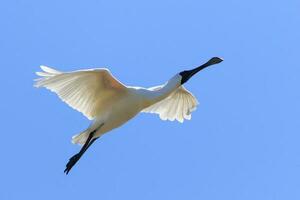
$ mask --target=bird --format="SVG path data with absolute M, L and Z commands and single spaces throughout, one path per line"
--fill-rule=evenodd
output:
M 80 133 L 72 137 L 72 143 L 81 145 L 82 146 L 79 152 L 70 158 L 64 171 L 67 175 L 73 167 L 92 144 L 104 134 L 122 125 L 134 117 L 141 112 L 158 114 L 162 120 L 178 121 L 182 123 L 185 120 L 191 120 L 191 112 L 196 109 L 198 102 L 194 95 L 183 86 L 190 78 L 200 71 L 209 66 L 220 63 L 224 59 L 217 57 L 213 57 L 205 63 L 193 69 L 182 71 L 176 74 L 164 84 L 157 86 L 148 88 L 132 86 L 128 86 L 117 80 L 107 68 L 97 68 L 67 72 L 63 72 L 46 66 L 40 66 L 42 71 L 35 74 L 39 76 L 35 81 L 34 86 L 38 88 L 43 87 L 57 94 L 60 99 L 74 109 L 80 112 L 92 122 L 88 128 Z

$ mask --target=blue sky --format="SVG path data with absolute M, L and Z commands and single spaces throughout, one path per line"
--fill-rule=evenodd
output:
M 2 94 L 0 107 L 2 124 L 1 131 L 0 199 L 6 200 L 25 199 L 139 199 L 242 200 L 271 200 L 300 199 L 300 142 L 299 119 L 300 109 L 299 76 L 300 16 L 299 12 L 300 2 L 295 0 L 283 1 L 260 0 L 242 1 L 237 0 L 219 1 L 215 0 L 205 1 L 188 0 L 182 1 L 95 1 L 39 1 L 11 0 L 1 2 L 0 13 L 0 66 L 1 70 L 0 87 Z M 214 56 L 222 56 L 225 61 L 200 73 L 185 85 L 198 98 L 200 105 L 192 116 L 192 120 L 182 123 L 160 121 L 157 115 L 141 114 L 125 125 L 104 136 L 93 145 L 67 177 L 63 172 L 67 159 L 81 148 L 70 143 L 71 136 L 86 128 L 90 121 L 63 103 L 52 93 L 44 89 L 32 88 L 35 72 L 41 64 L 51 66 L 63 71 L 106 66 L 124 84 L 149 87 L 163 83 L 176 73 L 199 65 Z

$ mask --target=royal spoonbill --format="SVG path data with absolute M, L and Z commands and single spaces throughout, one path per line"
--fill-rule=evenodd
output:
M 56 93 L 62 101 L 66 102 L 70 106 L 80 112 L 90 120 L 93 120 L 92 124 L 84 131 L 72 137 L 72 143 L 83 145 L 80 151 L 69 159 L 64 171 L 67 175 L 88 148 L 101 136 L 105 133 L 120 126 L 135 116 L 140 112 L 155 113 L 159 115 L 162 120 L 175 120 L 182 122 L 186 119 L 191 119 L 191 113 L 196 107 L 198 103 L 196 99 L 183 85 L 194 75 L 201 70 L 209 66 L 222 62 L 223 60 L 218 57 L 212 57 L 209 61 L 202 65 L 191 70 L 186 70 L 179 73 L 174 76 L 168 81 L 165 84 L 149 88 L 127 86 L 122 83 L 113 76 L 108 69 L 104 68 L 89 69 L 69 72 L 62 72 L 45 66 L 41 66 L 42 72 L 35 72 L 40 78 L 35 80 L 35 87 L 44 87 Z

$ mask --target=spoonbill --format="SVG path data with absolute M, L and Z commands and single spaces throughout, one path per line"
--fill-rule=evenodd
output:
M 202 65 L 191 70 L 186 70 L 179 73 L 174 76 L 168 81 L 165 84 L 149 88 L 127 86 L 122 83 L 113 76 L 107 68 L 99 68 L 67 72 L 62 72 L 45 66 L 41 66 L 42 72 L 35 72 L 40 78 L 35 80 L 35 87 L 44 87 L 56 93 L 61 100 L 65 102 L 74 109 L 80 112 L 90 120 L 93 120 L 90 126 L 82 132 L 72 137 L 72 143 L 82 145 L 80 151 L 69 159 L 64 172 L 67 174 L 91 145 L 101 136 L 107 132 L 122 125 L 140 112 L 153 113 L 158 114 L 161 119 L 174 121 L 175 119 L 180 122 L 191 119 L 191 113 L 196 107 L 198 103 L 196 98 L 183 86 L 190 78 L 201 70 L 209 66 L 222 62 L 223 60 L 218 57 L 214 57 Z

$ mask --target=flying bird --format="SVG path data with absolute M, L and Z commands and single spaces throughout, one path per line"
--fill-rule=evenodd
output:
M 105 133 L 120 126 L 141 112 L 152 113 L 158 114 L 161 119 L 174 121 L 175 119 L 180 122 L 191 119 L 191 113 L 196 107 L 198 103 L 196 98 L 183 86 L 190 78 L 201 70 L 209 66 L 222 62 L 223 60 L 218 57 L 212 57 L 209 61 L 202 65 L 191 70 L 186 70 L 179 73 L 174 76 L 168 81 L 165 84 L 149 88 L 127 86 L 122 83 L 113 76 L 107 68 L 99 68 L 67 72 L 62 72 L 45 66 L 41 66 L 42 72 L 35 72 L 40 78 L 35 80 L 35 87 L 44 87 L 56 93 L 60 99 L 92 121 L 91 125 L 84 131 L 72 137 L 72 143 L 82 145 L 81 150 L 76 154 L 70 158 L 64 171 L 67 174 L 91 145 L 101 136 Z

